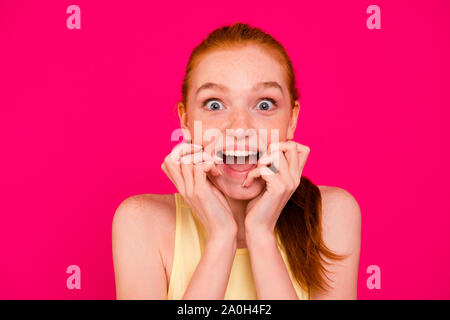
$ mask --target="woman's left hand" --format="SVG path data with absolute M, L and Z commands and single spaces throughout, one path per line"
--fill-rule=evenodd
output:
M 266 188 L 255 198 L 248 202 L 246 211 L 245 226 L 246 233 L 256 233 L 261 234 L 273 233 L 278 218 L 284 207 L 300 183 L 302 173 L 305 163 L 310 151 L 309 147 L 290 140 L 285 142 L 276 142 L 269 145 L 268 152 L 261 157 L 258 161 L 257 167 L 249 172 L 243 184 L 244 187 L 249 186 L 253 180 L 260 177 L 266 181 Z

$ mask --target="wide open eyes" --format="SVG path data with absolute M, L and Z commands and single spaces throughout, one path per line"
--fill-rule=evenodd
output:
M 215 98 L 211 98 L 204 101 L 203 106 L 208 109 L 206 110 L 212 111 L 219 110 L 223 110 L 224 108 L 223 104 L 220 102 Z
M 256 107 L 258 110 L 265 111 L 270 111 L 276 107 L 277 103 L 274 99 L 266 97 L 264 98 L 263 98 L 257 103 Z M 202 103 L 203 107 L 210 111 L 223 110 L 224 108 L 223 104 L 216 98 L 209 98 Z
M 276 106 L 276 102 L 274 99 L 270 98 L 263 98 L 259 103 L 258 101 L 257 108 L 258 108 L 263 111 L 270 111 Z

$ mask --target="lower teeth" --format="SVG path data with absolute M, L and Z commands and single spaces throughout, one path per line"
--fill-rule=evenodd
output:
M 257 160 L 257 156 L 238 157 L 230 156 L 224 156 L 224 163 L 227 164 L 256 164 L 258 159 Z

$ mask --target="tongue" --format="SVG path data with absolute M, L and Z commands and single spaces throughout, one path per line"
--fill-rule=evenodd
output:
M 246 171 L 251 169 L 255 164 L 246 163 L 244 164 L 227 164 L 230 168 L 236 171 Z
M 227 157 L 229 156 L 225 157 L 224 162 L 227 166 L 233 170 L 238 171 L 247 171 L 252 169 L 256 166 L 257 158 L 255 157 L 248 157 L 250 156 L 244 157 Z
M 251 169 L 255 164 L 247 163 L 243 164 L 227 164 L 230 168 L 236 171 L 246 171 Z

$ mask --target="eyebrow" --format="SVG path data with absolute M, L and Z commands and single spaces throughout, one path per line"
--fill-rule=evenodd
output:
M 196 94 L 197 95 L 201 90 L 212 89 L 216 89 L 221 91 L 228 92 L 229 88 L 223 85 L 210 82 L 206 82 L 197 89 Z M 267 81 L 265 82 L 260 82 L 255 85 L 252 89 L 253 91 L 262 88 L 275 88 L 279 89 L 284 96 L 283 91 L 281 86 L 278 82 L 274 81 Z

